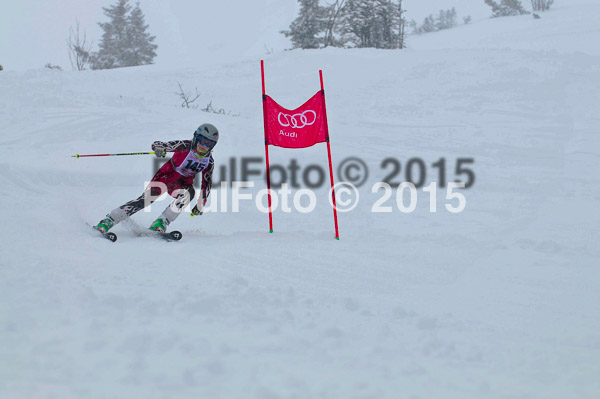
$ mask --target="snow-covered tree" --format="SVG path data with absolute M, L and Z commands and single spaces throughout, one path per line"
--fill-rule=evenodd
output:
M 345 35 L 346 39 L 352 42 L 358 47 L 393 48 L 398 48 L 401 12 L 399 6 L 390 0 L 348 0 L 344 8 L 341 23 L 341 32 Z
M 403 49 L 405 48 L 405 30 L 406 20 L 404 16 L 405 11 L 403 8 L 402 4 L 402 0 L 398 0 L 398 35 L 398 48 Z
M 404 29 L 405 21 L 403 17 L 402 0 L 329 0 L 334 1 L 321 6 L 319 0 L 298 0 L 301 7 L 299 15 L 291 24 L 289 30 L 280 32 L 286 36 L 290 37 L 294 48 L 315 48 L 331 46 L 343 46 L 349 42 L 358 47 L 397 48 L 404 48 Z
M 338 29 L 338 22 L 343 10 L 346 0 L 336 0 L 335 3 L 330 4 L 324 7 L 324 10 L 326 14 L 325 26 L 324 47 L 333 46 L 343 45 L 343 43 L 337 39 L 334 35 Z
M 352 41 L 357 47 L 374 47 L 375 10 L 375 5 L 373 0 L 349 0 L 344 7 L 341 25 L 341 31 L 348 41 Z
M 288 31 L 281 31 L 286 37 L 290 37 L 294 48 L 310 49 L 319 48 L 321 43 L 323 43 L 323 38 L 319 36 L 326 28 L 326 10 L 319 5 L 319 0 L 297 0 L 300 4 L 300 11 L 298 17 L 292 22 Z
M 431 13 L 430 15 L 426 17 L 423 21 L 422 25 L 418 25 L 417 21 L 411 20 L 410 25 L 414 34 L 418 34 L 432 32 L 436 31 L 436 23 L 435 19 Z
M 132 66 L 152 64 L 154 57 L 156 57 L 156 50 L 158 46 L 152 42 L 155 40 L 155 36 L 151 36 L 147 31 L 149 26 L 145 23 L 145 18 L 142 11 L 139 6 L 139 2 L 136 5 L 131 12 L 127 19 L 128 22 L 126 32 L 128 46 L 123 58 L 124 66 Z
M 413 33 L 419 34 L 424 33 L 433 32 L 445 29 L 449 29 L 455 27 L 457 24 L 457 13 L 455 8 L 445 10 L 440 10 L 437 17 L 431 14 L 425 18 L 421 26 L 419 26 L 413 19 L 410 24 L 413 30 Z
M 534 12 L 543 11 L 541 12 L 548 10 L 551 6 L 553 4 L 554 0 L 531 0 L 532 8 Z
M 143 14 L 138 3 L 130 14 L 132 8 L 128 0 L 118 0 L 116 4 L 103 9 L 105 14 L 109 18 L 109 22 L 99 23 L 104 32 L 97 52 L 92 55 L 91 61 L 92 69 L 104 69 L 151 64 L 153 59 L 156 55 L 157 46 L 151 42 L 156 38 L 145 31 L 149 26 L 145 24 Z
M 437 30 L 449 29 L 457 25 L 457 14 L 454 6 L 452 9 L 446 10 L 440 10 L 438 17 L 435 23 Z
M 398 31 L 400 14 L 396 4 L 389 0 L 377 0 L 376 5 L 375 41 L 375 48 L 386 48 L 388 49 L 397 48 L 398 44 Z
M 494 0 L 484 0 L 486 4 L 492 8 L 492 17 L 513 16 L 518 15 L 529 14 L 523 7 L 520 0 L 502 0 L 499 4 Z
M 103 7 L 104 13 L 109 19 L 109 22 L 99 24 L 103 31 L 102 39 L 99 44 L 99 50 L 92 57 L 92 69 L 107 69 L 121 67 L 120 60 L 126 49 L 126 45 L 127 15 L 131 8 L 127 0 L 118 0 L 117 4 L 107 7 Z

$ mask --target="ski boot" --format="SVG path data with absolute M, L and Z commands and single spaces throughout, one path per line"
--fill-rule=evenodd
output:
M 101 220 L 95 227 L 97 229 L 102 233 L 104 234 L 106 233 L 113 227 L 115 223 L 113 218 L 109 215 L 108 214 L 106 218 Z
M 149 228 L 150 230 L 162 233 L 165 233 L 169 224 L 169 221 L 165 218 L 160 217 L 154 221 Z

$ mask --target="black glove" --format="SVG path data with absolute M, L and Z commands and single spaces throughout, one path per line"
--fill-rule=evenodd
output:
M 164 158 L 166 155 L 166 148 L 160 145 L 153 145 L 154 153 L 155 151 L 155 156 L 159 158 Z
M 203 209 L 198 209 L 197 205 L 192 209 L 191 214 L 191 216 L 198 216 L 203 214 Z

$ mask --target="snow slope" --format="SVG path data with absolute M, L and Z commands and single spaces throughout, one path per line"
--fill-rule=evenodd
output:
M 116 244 L 100 239 L 88 228 L 116 206 L 139 195 L 152 174 L 152 160 L 147 156 L 73 159 L 72 154 L 144 151 L 157 139 L 189 138 L 198 123 L 213 122 L 223 133 L 215 154 L 218 169 L 234 157 L 263 156 L 259 58 L 253 57 L 172 71 L 146 67 L 76 73 L 39 70 L 0 73 L 0 172 L 2 216 L 0 282 L 0 398 L 597 398 L 600 392 L 600 283 L 598 238 L 600 217 L 599 56 L 598 4 L 590 0 L 561 3 L 537 21 L 529 16 L 483 21 L 449 31 L 413 38 L 407 51 L 344 50 L 296 51 L 272 54 L 266 58 L 267 92 L 283 105 L 294 108 L 319 89 L 317 69 L 324 71 L 334 169 L 345 157 L 358 156 L 371 170 L 355 211 L 339 214 L 340 241 L 333 239 L 333 219 L 325 188 L 317 190 L 318 206 L 311 214 L 274 212 L 275 233 L 268 234 L 268 218 L 247 200 L 236 213 L 215 211 L 193 219 L 184 214 L 172 226 L 185 233 L 182 242 L 170 243 L 135 236 L 135 229 L 146 227 L 169 202 L 164 201 L 113 229 L 120 237 Z M 403 169 L 410 158 L 421 158 L 427 163 L 427 183 L 436 181 L 437 170 L 429 166 L 443 157 L 447 162 L 447 180 L 453 181 L 457 158 L 474 158 L 475 185 L 464 192 L 466 209 L 457 215 L 446 211 L 445 190 L 438 190 L 436 214 L 430 212 L 429 197 L 419 190 L 417 210 L 405 215 L 390 198 L 391 213 L 370 212 L 381 195 L 370 190 L 392 170 L 380 166 L 387 156 L 401 160 Z M 327 165 L 324 145 L 300 150 L 270 149 L 271 162 Z M 202 108 L 210 101 L 232 115 L 216 115 L 178 107 L 177 82 L 189 91 L 198 88 Z M 254 177 L 253 194 L 265 186 L 261 178 Z M 559 32 L 552 19 L 563 21 Z

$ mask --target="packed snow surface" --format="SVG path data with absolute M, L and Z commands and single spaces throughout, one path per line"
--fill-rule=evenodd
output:
M 451 30 L 410 38 L 408 50 L 396 51 L 330 49 L 273 53 L 265 56 L 266 92 L 287 108 L 296 108 L 319 89 L 318 69 L 323 69 L 334 171 L 348 157 L 359 157 L 369 168 L 368 180 L 359 188 L 360 200 L 354 211 L 338 213 L 340 240 L 335 240 L 333 212 L 327 201 L 328 170 L 326 145 L 297 150 L 269 147 L 270 162 L 287 167 L 294 158 L 302 169 L 316 163 L 327 173 L 324 186 L 316 190 L 317 206 L 312 213 L 274 211 L 274 233 L 269 233 L 268 216 L 246 199 L 234 213 L 231 197 L 216 184 L 210 199 L 226 197 L 229 208 L 193 218 L 186 212 L 170 226 L 185 234 L 179 243 L 138 236 L 169 203 L 166 199 L 112 229 L 120 238 L 113 244 L 90 229 L 109 211 L 140 194 L 153 172 L 153 155 L 73 159 L 70 155 L 149 151 L 153 140 L 189 139 L 196 126 L 207 121 L 219 127 L 222 136 L 215 150 L 215 180 L 236 159 L 238 176 L 242 156 L 259 158 L 252 169 L 265 168 L 259 56 L 246 56 L 235 62 L 198 59 L 197 67 L 168 70 L 151 66 L 101 71 L 67 72 L 40 70 L 0 72 L 0 171 L 2 218 L 0 273 L 0 398 L 304 398 L 600 398 L 600 211 L 600 44 L 599 3 L 589 0 L 558 3 L 538 20 L 531 15 L 480 21 Z M 392 213 L 371 212 L 384 193 L 371 188 L 393 171 L 393 160 L 383 165 L 386 158 L 399 160 L 402 170 L 390 180 L 402 182 L 409 159 L 423 159 L 427 184 L 438 181 L 440 168 L 431 165 L 445 158 L 445 181 L 466 180 L 467 174 L 457 174 L 457 159 L 468 158 L 475 177 L 472 187 L 463 190 L 466 208 L 458 214 L 448 212 L 445 186 L 437 188 L 436 212 L 431 212 L 430 194 L 418 189 L 416 210 L 402 213 L 393 196 L 383 203 Z M 189 93 L 200 92 L 197 109 L 180 107 L 178 82 Z M 266 186 L 262 175 L 251 175 L 254 187 L 240 192 L 255 195 Z M 201 112 L 209 102 L 226 114 Z M 404 191 L 404 206 L 409 206 L 409 190 Z

